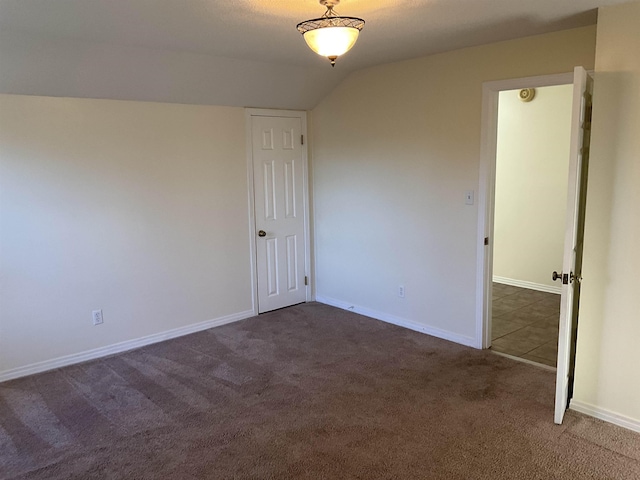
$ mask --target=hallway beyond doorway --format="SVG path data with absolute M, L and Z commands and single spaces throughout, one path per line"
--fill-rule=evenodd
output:
M 550 366 L 556 367 L 560 308 L 560 295 L 511 286 L 493 282 L 492 332 L 492 350 Z

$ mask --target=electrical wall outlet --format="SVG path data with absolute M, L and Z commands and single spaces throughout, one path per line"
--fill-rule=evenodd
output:
M 403 285 L 399 285 L 401 286 L 398 286 L 398 297 L 403 298 L 405 297 L 405 288 Z
M 103 323 L 103 314 L 101 309 L 99 310 L 93 310 L 92 315 L 93 325 L 98 325 Z

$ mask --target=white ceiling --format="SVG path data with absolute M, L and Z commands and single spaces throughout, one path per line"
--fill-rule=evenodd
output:
M 28 37 L 37 38 L 42 44 L 62 42 L 66 45 L 104 44 L 120 48 L 138 48 L 206 55 L 292 68 L 316 69 L 330 84 L 354 69 L 476 45 L 593 24 L 598 6 L 621 3 L 625 0 L 343 0 L 336 9 L 340 14 L 365 18 L 366 25 L 355 48 L 339 60 L 334 73 L 329 73 L 329 62 L 309 50 L 294 26 L 301 21 L 320 16 L 324 10 L 316 0 L 0 0 L 0 31 L 4 42 Z

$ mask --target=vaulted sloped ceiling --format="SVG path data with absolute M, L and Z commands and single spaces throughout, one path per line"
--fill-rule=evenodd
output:
M 0 0 L 0 93 L 89 97 L 202 104 L 304 109 L 311 108 L 350 72 L 370 66 L 486 43 L 587 25 L 596 23 L 596 7 L 623 2 L 618 0 L 344 0 L 335 8 L 340 14 L 363 17 L 367 23 L 356 46 L 331 69 L 327 60 L 310 51 L 295 28 L 297 22 L 322 15 L 324 10 L 316 0 Z

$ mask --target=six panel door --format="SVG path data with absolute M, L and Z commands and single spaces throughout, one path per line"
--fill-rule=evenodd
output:
M 258 310 L 261 313 L 306 301 L 305 272 L 305 245 L 303 159 L 300 118 L 252 116 L 252 146 L 254 177 L 257 276 L 258 284 Z

